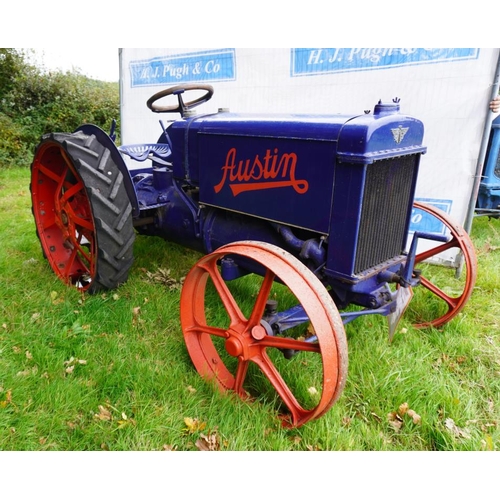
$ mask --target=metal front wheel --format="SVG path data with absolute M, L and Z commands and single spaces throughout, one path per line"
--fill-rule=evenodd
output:
M 417 328 L 432 327 L 439 327 L 445 324 L 455 317 L 464 308 L 472 293 L 477 277 L 477 260 L 472 241 L 464 229 L 453 221 L 446 213 L 434 207 L 415 201 L 414 207 L 426 213 L 431 219 L 443 225 L 445 231 L 449 236 L 449 241 L 445 243 L 433 244 L 431 248 L 424 250 L 417 254 L 415 265 L 421 272 L 421 284 L 414 289 L 414 296 L 407 310 L 407 316 Z M 448 266 L 432 264 L 432 259 L 439 258 L 450 252 L 456 253 L 453 265 Z M 457 274 L 457 266 L 461 259 L 461 270 Z
M 181 323 L 187 348 L 194 365 L 201 376 L 214 382 L 221 391 L 232 390 L 245 399 L 250 395 L 268 400 L 277 398 L 284 425 L 299 426 L 324 414 L 341 395 L 347 375 L 347 343 L 341 318 L 329 294 L 314 274 L 292 255 L 277 246 L 260 242 L 244 241 L 227 245 L 200 259 L 186 277 L 181 294 Z M 275 329 L 264 319 L 269 298 L 275 300 L 289 311 L 298 301 L 308 319 L 307 324 L 281 332 Z M 246 259 L 264 270 L 259 276 L 252 274 L 227 283 L 222 277 L 219 262 L 227 256 Z M 296 353 L 291 359 L 287 359 L 285 353 Z

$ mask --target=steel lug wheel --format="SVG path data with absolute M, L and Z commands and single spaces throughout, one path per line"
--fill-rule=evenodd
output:
M 299 426 L 324 414 L 341 395 L 347 375 L 347 343 L 341 318 L 331 298 L 324 287 L 312 272 L 291 254 L 276 246 L 262 242 L 244 241 L 227 245 L 200 259 L 186 277 L 181 294 L 181 323 L 187 349 L 195 367 L 201 376 L 214 382 L 221 391 L 232 390 L 244 399 L 249 396 L 278 400 L 284 424 L 288 426 Z M 300 304 L 308 318 L 307 324 L 274 334 L 268 323 L 262 320 L 271 297 L 284 309 Z M 223 280 L 219 266 L 220 260 L 227 255 L 251 260 L 266 270 L 260 275 L 251 275 L 229 282 Z M 297 353 L 289 361 L 282 353 L 286 351 Z
M 446 213 L 434 207 L 415 201 L 414 207 L 421 210 L 443 224 L 449 237 L 449 241 L 445 243 L 433 243 L 431 248 L 419 252 L 416 257 L 415 267 L 421 271 L 421 284 L 414 289 L 415 295 L 407 310 L 407 313 L 416 327 L 420 328 L 429 327 L 438 327 L 444 325 L 457 315 L 464 307 L 471 296 L 477 277 L 477 260 L 472 241 L 464 229 L 453 221 Z M 452 256 L 453 261 L 450 266 L 432 265 L 432 259 L 443 257 L 445 253 Z M 461 271 L 457 274 L 457 267 L 460 262 Z

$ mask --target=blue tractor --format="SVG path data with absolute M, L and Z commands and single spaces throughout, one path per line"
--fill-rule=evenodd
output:
M 345 324 L 365 315 L 387 316 L 391 336 L 404 310 L 417 327 L 439 327 L 455 317 L 468 301 L 475 282 L 477 265 L 472 244 L 466 232 L 439 210 L 414 201 L 424 130 L 422 122 L 400 113 L 399 99 L 375 105 L 373 111 L 350 115 L 268 114 L 241 114 L 223 110 L 209 114 L 197 114 L 193 109 L 213 96 L 212 86 L 185 84 L 157 92 L 146 103 L 154 113 L 180 113 L 180 118 L 163 126 L 157 142 L 116 146 L 112 137 L 94 125 L 83 125 L 72 133 L 53 133 L 43 136 L 32 163 L 31 191 L 34 219 L 44 255 L 59 279 L 90 294 L 116 287 L 127 280 L 133 261 L 135 234 L 158 236 L 203 254 L 185 278 L 181 294 L 180 319 L 186 346 L 196 370 L 223 391 L 232 390 L 244 399 L 255 394 L 278 398 L 285 425 L 299 426 L 324 414 L 341 395 L 346 380 L 348 363 Z M 462 280 L 443 281 L 441 270 L 435 279 L 427 262 L 449 251 L 457 253 L 463 265 Z M 445 235 L 409 231 L 412 213 L 417 209 L 446 227 Z

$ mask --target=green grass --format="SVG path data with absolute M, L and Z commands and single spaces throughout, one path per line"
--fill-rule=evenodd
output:
M 343 395 L 326 415 L 297 429 L 285 429 L 278 422 L 276 400 L 265 392 L 253 402 L 245 402 L 231 394 L 221 394 L 199 376 L 191 362 L 184 343 L 179 321 L 180 287 L 152 279 L 150 274 L 169 269 L 174 285 L 182 279 L 199 256 L 195 253 L 157 238 L 138 237 L 134 251 L 135 261 L 128 282 L 117 290 L 87 297 L 59 282 L 43 258 L 31 214 L 28 169 L 0 169 L 0 450 L 198 450 L 198 443 L 211 435 L 222 450 L 500 450 L 500 288 L 500 220 L 475 219 L 472 234 L 479 259 L 479 276 L 473 296 L 461 314 L 441 329 L 416 330 L 404 318 L 391 344 L 388 340 L 386 319 L 376 316 L 361 318 L 346 326 L 349 350 L 349 374 Z M 301 380 L 300 363 L 290 364 L 290 380 Z M 421 419 L 416 422 L 402 408 L 411 408 Z

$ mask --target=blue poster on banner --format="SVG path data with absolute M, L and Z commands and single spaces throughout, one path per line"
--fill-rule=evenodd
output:
M 411 221 L 409 231 L 412 232 L 423 232 L 441 235 L 446 235 L 446 226 L 433 216 L 426 212 L 414 207 L 412 210 Z M 415 199 L 415 200 L 437 208 L 448 214 L 451 212 L 452 200 L 433 199 L 423 198 Z
M 452 62 L 479 58 L 479 48 L 296 48 L 291 50 L 291 77 L 343 72 L 372 70 L 441 62 Z
M 131 78 L 131 87 L 160 85 L 193 82 L 222 81 L 230 81 L 236 79 L 235 49 L 216 49 L 218 50 L 164 56 L 145 60 L 133 61 L 129 63 Z

